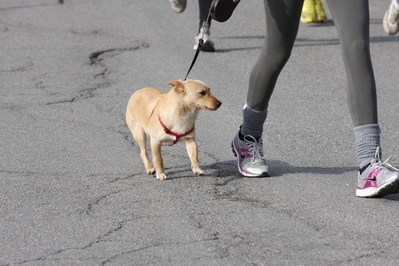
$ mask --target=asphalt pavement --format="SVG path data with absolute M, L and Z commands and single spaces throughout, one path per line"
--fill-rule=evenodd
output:
M 183 143 L 162 149 L 168 180 L 160 181 L 144 172 L 137 145 L 133 141 L 124 119 L 128 99 L 135 90 L 148 86 L 167 91 L 171 80 L 184 78 L 194 55 L 193 45 L 198 23 L 198 1 L 188 1 L 187 9 L 180 15 L 172 11 L 167 0 L 66 0 L 62 5 L 56 0 L 0 0 L 0 265 L 325 265 L 399 265 L 399 194 L 376 199 L 355 198 L 356 168 L 354 137 L 346 100 L 346 78 L 336 29 L 326 6 L 329 21 L 321 25 L 301 25 L 291 58 L 280 76 L 269 107 L 269 116 L 264 128 L 264 147 L 272 178 L 243 178 L 238 172 L 230 144 L 239 127 L 250 73 L 264 40 L 264 14 L 261 0 L 242 0 L 231 19 L 224 23 L 213 22 L 210 35 L 216 46 L 216 53 L 201 53 L 189 77 L 200 79 L 210 86 L 213 94 L 224 103 L 216 112 L 201 111 L 196 126 L 200 164 L 206 176 L 194 177 Z M 399 166 L 399 99 L 398 86 L 399 36 L 388 36 L 382 29 L 382 18 L 391 1 L 370 0 L 370 23 L 371 49 L 378 90 L 379 113 L 384 159 L 391 155 L 390 164 Z

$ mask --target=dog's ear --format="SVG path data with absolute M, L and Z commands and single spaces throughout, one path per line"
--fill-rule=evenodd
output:
M 178 93 L 183 93 L 185 92 L 185 88 L 183 82 L 180 80 L 175 80 L 170 82 L 167 84 L 173 86 L 174 91 Z

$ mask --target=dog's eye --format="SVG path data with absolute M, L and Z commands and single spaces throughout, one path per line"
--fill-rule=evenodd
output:
M 205 91 L 201 91 L 199 94 L 202 96 L 205 96 L 207 93 Z

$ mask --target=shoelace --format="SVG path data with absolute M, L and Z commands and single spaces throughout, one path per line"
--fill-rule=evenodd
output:
M 264 160 L 263 143 L 261 138 L 258 142 L 253 136 L 247 135 L 243 137 L 249 150 L 251 154 L 251 159 L 253 163 L 264 163 Z
M 377 147 L 375 154 L 376 162 L 377 167 L 382 168 L 388 168 L 388 167 L 394 170 L 399 172 L 399 169 L 398 169 L 394 167 L 390 164 L 387 162 L 390 160 L 391 156 L 389 157 L 384 161 L 381 160 L 380 155 L 380 147 Z

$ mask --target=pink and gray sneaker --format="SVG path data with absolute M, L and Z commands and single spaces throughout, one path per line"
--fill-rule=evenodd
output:
M 391 194 L 399 193 L 399 170 L 387 163 L 388 159 L 384 161 L 381 160 L 379 154 L 379 147 L 376 151 L 375 159 L 372 159 L 370 164 L 362 173 L 358 172 L 358 182 L 356 192 L 356 196 L 361 197 L 381 197 L 386 195 Z
M 264 157 L 263 150 L 263 143 L 261 137 L 258 141 L 252 136 L 248 135 L 244 136 L 244 140 L 240 140 L 239 133 L 237 133 L 231 144 L 233 153 L 237 157 L 238 163 L 238 169 L 241 174 L 248 177 L 269 177 L 268 166 Z

